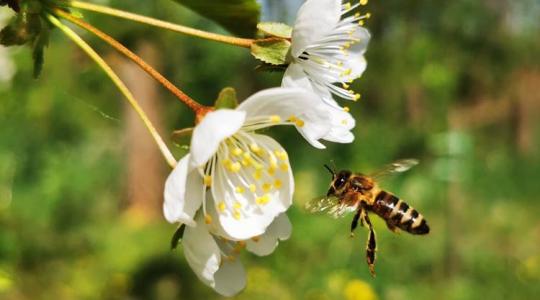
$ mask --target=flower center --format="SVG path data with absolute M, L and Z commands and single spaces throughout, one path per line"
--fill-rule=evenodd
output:
M 255 213 L 267 205 L 277 197 L 284 184 L 284 179 L 288 178 L 289 166 L 288 154 L 274 141 L 269 143 L 270 138 L 252 133 L 252 132 L 241 130 L 221 143 L 217 153 L 205 167 L 203 180 L 205 188 L 211 188 L 214 196 L 216 211 L 220 214 L 226 215 L 236 220 L 240 220 L 248 215 Z M 293 123 L 298 126 L 302 121 L 295 117 L 295 120 L 288 120 L 287 123 Z M 270 121 L 280 121 L 275 116 L 270 118 Z

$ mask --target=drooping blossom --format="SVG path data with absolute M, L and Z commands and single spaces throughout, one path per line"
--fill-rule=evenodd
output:
M 182 241 L 184 254 L 188 263 L 200 280 L 212 288 L 221 295 L 229 297 L 234 295 L 243 290 L 246 284 L 246 276 L 245 271 L 238 257 L 239 254 L 243 248 L 257 255 L 262 256 L 271 254 L 277 246 L 280 240 L 287 240 L 290 236 L 292 227 L 290 222 L 285 214 L 281 214 L 272 222 L 263 235 L 244 241 L 232 241 L 222 236 L 223 230 L 217 222 L 208 224 L 202 215 L 199 213 L 195 219 L 196 225 L 195 227 L 186 226 Z M 211 208 L 212 204 L 207 206 Z

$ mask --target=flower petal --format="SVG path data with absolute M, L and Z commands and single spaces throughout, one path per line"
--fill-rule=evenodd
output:
M 163 212 L 168 222 L 173 223 L 179 222 L 191 226 L 195 226 L 194 217 L 202 202 L 202 192 L 203 186 L 201 177 L 194 169 L 189 166 L 190 156 L 189 154 L 182 158 L 167 179 L 165 186 Z
M 231 297 L 235 295 L 244 289 L 246 285 L 246 274 L 244 268 L 239 260 L 240 259 L 236 259 L 232 261 L 224 261 L 214 276 L 215 284 L 214 289 L 220 294 L 226 297 Z
M 256 239 L 251 239 L 246 242 L 246 249 L 251 252 L 259 256 L 265 256 L 271 254 L 275 249 L 279 243 L 280 240 L 286 240 L 290 237 L 292 230 L 292 225 L 289 219 L 285 213 L 283 213 L 275 219 L 273 223 L 268 227 L 267 231 L 263 235 Z
M 241 128 L 245 120 L 245 112 L 227 109 L 220 109 L 220 110 L 209 112 L 199 124 L 194 128 L 193 135 L 191 142 L 190 152 L 192 156 L 192 159 L 196 166 L 202 166 L 215 154 L 218 149 L 220 143 L 225 139 L 231 136 Z
M 331 130 L 331 121 L 319 96 L 313 92 L 300 88 L 272 88 L 256 93 L 247 99 L 237 107 L 237 110 L 245 111 L 247 121 L 255 118 L 264 117 L 279 116 L 283 121 L 294 117 L 298 119 L 302 122 L 297 128 L 301 133 L 312 145 L 325 147 L 316 141 L 326 135 Z
M 350 74 L 343 79 L 346 81 L 351 81 L 361 76 L 366 69 L 367 63 L 364 55 L 367 49 L 368 44 L 370 40 L 370 34 L 368 30 L 362 27 L 358 27 L 353 34 L 353 38 L 359 42 L 354 44 L 349 50 L 349 59 L 343 61 L 344 63 L 344 67 L 351 70 Z
M 196 227 L 186 227 L 182 241 L 184 254 L 188 263 L 200 280 L 211 287 L 215 287 L 215 274 L 220 267 L 221 261 L 221 251 L 214 239 L 201 219 L 199 218 Z
M 298 57 L 304 50 L 312 44 L 315 43 L 334 29 L 339 21 L 341 16 L 341 10 L 342 0 L 307 0 L 299 10 L 295 24 L 293 28 L 292 38 L 291 53 L 294 57 Z
M 258 177 L 251 176 L 258 171 L 250 167 L 242 169 L 239 173 L 230 173 L 224 168 L 217 168 L 215 182 L 212 186 L 212 195 L 217 202 L 212 204 L 219 208 L 215 209 L 211 204 L 207 210 L 218 215 L 219 222 L 225 236 L 235 240 L 246 240 L 263 234 L 276 217 L 288 209 L 292 203 L 292 197 L 294 190 L 294 182 L 288 159 L 285 154 L 279 161 L 278 169 L 273 171 L 271 175 L 265 171 L 260 170 Z M 267 156 L 272 156 L 276 153 L 284 153 L 284 149 L 272 138 L 262 135 L 250 134 L 251 139 L 265 151 Z M 234 187 L 244 186 L 245 191 L 239 194 Z M 261 161 L 261 165 L 267 166 L 269 164 Z M 265 166 L 263 170 L 269 170 Z M 278 161 L 274 156 L 274 161 Z
M 329 133 L 322 138 L 328 141 L 340 143 L 350 143 L 354 141 L 354 136 L 351 131 L 355 126 L 355 120 L 350 113 L 346 112 L 341 108 L 337 108 L 333 106 L 328 106 L 328 112 L 331 117 L 332 123 L 332 127 Z

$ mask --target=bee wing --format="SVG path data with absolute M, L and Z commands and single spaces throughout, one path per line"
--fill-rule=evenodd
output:
M 392 174 L 404 172 L 417 165 L 420 162 L 416 159 L 401 159 L 387 165 L 386 165 L 378 170 L 369 175 L 368 176 L 375 179 L 379 179 L 388 175 L 392 175 Z
M 306 210 L 311 213 L 326 213 L 335 218 L 339 218 L 344 216 L 344 215 L 351 210 L 349 206 L 343 205 L 338 197 L 332 196 L 322 196 L 313 199 L 307 202 L 305 206 Z

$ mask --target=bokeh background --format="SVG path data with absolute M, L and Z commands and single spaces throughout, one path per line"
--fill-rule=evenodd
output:
M 387 0 L 369 2 L 372 17 L 366 25 L 374 35 L 367 53 L 368 70 L 353 86 L 363 95 L 361 102 L 350 106 L 357 119 L 356 142 L 348 145 L 329 144 L 326 152 L 309 147 L 293 129 L 269 130 L 289 151 L 297 184 L 294 205 L 289 212 L 293 225 L 293 236 L 268 257 L 261 258 L 245 253 L 241 256 L 249 275 L 247 289 L 235 299 L 392 299 L 536 299 L 540 293 L 540 58 L 540 3 L 536 0 L 457 0 L 444 2 Z M 75 46 L 57 31 L 53 32 L 42 77 L 34 81 L 28 48 L 0 48 L 0 299 L 221 299 L 199 281 L 186 264 L 181 250 L 169 251 L 169 241 L 175 229 L 161 215 L 163 184 L 169 170 L 136 117 L 106 76 Z M 279 85 L 282 74 L 255 72 L 256 63 L 245 50 L 203 41 L 87 12 L 84 17 L 135 50 L 194 98 L 210 105 L 224 86 L 235 87 L 241 99 L 263 88 Z M 370 278 L 364 256 L 366 230 L 361 228 L 354 239 L 349 238 L 350 216 L 339 220 L 304 213 L 303 203 L 325 192 L 330 178 L 321 165 L 333 160 L 338 167 L 367 172 L 398 158 L 417 157 L 421 165 L 382 184 L 386 188 L 400 196 L 424 214 L 432 228 L 430 235 L 422 237 L 390 233 L 379 218 L 372 218 L 378 234 L 377 278 Z M 167 138 L 174 129 L 192 126 L 193 116 L 179 102 L 100 41 L 84 33 L 84 37 L 111 63 L 136 93 L 178 157 L 187 152 L 181 142 Z M 116 0 L 107 2 L 113 6 L 217 32 L 225 32 L 215 24 L 168 0 L 148 1 Z M 292 23 L 300 0 L 263 1 L 263 19 Z M 5 23 L 11 11 L 0 8 L 0 21 Z

